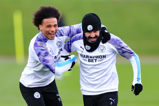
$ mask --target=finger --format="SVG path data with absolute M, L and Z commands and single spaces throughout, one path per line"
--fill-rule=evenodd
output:
M 133 91 L 134 90 L 134 86 L 132 84 L 131 91 Z

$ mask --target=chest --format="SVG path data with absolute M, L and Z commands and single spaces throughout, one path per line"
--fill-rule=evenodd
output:
M 59 39 L 55 39 L 53 40 L 49 40 L 46 44 L 46 45 L 48 49 L 48 51 L 53 57 L 58 58 L 60 57 L 61 52 L 63 48 L 63 43 L 65 43 L 61 40 Z
M 95 51 L 91 52 L 86 51 L 85 47 L 84 46 L 83 42 L 79 42 L 79 43 L 75 45 L 76 51 L 78 52 L 79 58 L 82 63 L 93 64 L 97 64 L 108 61 L 113 58 L 117 56 L 116 55 L 117 53 L 115 51 L 113 46 L 107 43 L 108 44 L 102 44 L 101 42 L 99 46 Z

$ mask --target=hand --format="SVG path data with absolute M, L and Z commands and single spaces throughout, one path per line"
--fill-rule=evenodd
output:
M 70 56 L 69 58 L 70 55 L 65 55 L 60 57 L 64 58 L 64 60 L 70 59 Z
M 61 56 L 60 60 L 57 62 L 56 61 L 55 71 L 55 75 L 61 75 L 65 72 L 67 71 L 71 71 L 71 68 L 74 66 L 77 59 L 78 58 L 74 55 L 69 55 L 71 56 Z
M 71 66 L 69 70 L 67 71 L 71 71 L 73 67 L 75 64 L 75 62 L 73 61 Z
M 60 56 L 65 59 L 64 60 L 70 59 L 75 55 L 64 55 L 66 56 Z M 75 61 L 77 60 L 73 61 L 71 66 L 69 70 L 67 71 L 71 71 L 74 65 L 75 65 Z
M 100 33 L 102 36 L 102 43 L 106 43 L 109 39 L 110 41 L 110 34 L 107 30 L 106 27 L 102 27 L 100 31 Z
M 137 83 L 134 85 L 132 85 L 131 91 L 133 91 L 133 92 L 136 96 L 140 94 L 139 93 L 143 90 L 143 85 L 141 83 Z

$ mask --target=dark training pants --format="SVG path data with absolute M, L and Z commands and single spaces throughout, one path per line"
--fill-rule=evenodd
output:
M 98 95 L 83 95 L 84 106 L 117 106 L 118 102 L 118 92 L 108 92 L 110 93 L 106 93 Z
M 55 79 L 53 82 L 48 85 L 44 87 L 40 87 L 30 88 L 26 87 L 20 83 L 20 90 L 23 97 L 28 105 L 29 106 L 62 106 L 62 102 L 58 93 L 58 91 L 56 86 Z

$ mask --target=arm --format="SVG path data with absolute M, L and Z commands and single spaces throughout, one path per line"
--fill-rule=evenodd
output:
M 82 32 L 82 28 L 81 24 L 78 24 L 69 26 L 59 27 L 56 35 L 56 36 L 60 37 L 61 36 L 67 36 L 69 38 L 75 35 L 76 34 L 81 33 Z
M 77 59 L 78 58 L 74 55 L 70 55 L 72 56 L 66 56 L 69 58 L 66 59 L 65 57 L 65 59 L 62 57 L 61 56 L 62 60 L 63 61 L 59 62 L 56 63 L 55 72 L 56 75 L 60 75 L 67 71 L 70 71 L 71 69 L 74 65 Z
M 46 43 L 48 39 L 43 35 L 41 34 L 43 33 L 39 33 L 39 34 L 36 39 L 34 45 L 34 50 L 40 62 L 52 72 L 55 73 L 55 67 L 56 61 L 54 57 L 50 54 L 46 46 Z
M 74 43 L 79 40 L 83 39 L 83 33 L 80 33 L 76 35 L 71 38 L 70 39 L 70 40 L 65 43 L 64 48 L 66 51 L 70 53 L 71 52 L 77 51 L 76 50 L 76 48 Z
M 133 70 L 133 78 L 132 89 L 131 90 L 135 93 L 133 94 L 137 95 L 142 91 L 143 87 L 142 83 L 141 82 L 141 74 L 140 61 L 137 55 L 138 54 L 134 54 L 129 60 L 130 60 Z
M 137 55 L 138 54 L 134 54 L 129 60 L 131 63 L 133 70 L 133 75 L 134 73 L 133 77 L 133 81 L 132 85 L 135 85 L 137 83 L 141 83 L 141 74 L 140 61 Z
M 119 54 L 123 57 L 129 60 L 131 63 L 133 70 L 133 80 L 132 87 L 132 91 L 134 91 L 134 94 L 137 95 L 142 91 L 141 76 L 140 61 L 136 53 L 125 43 L 118 37 L 115 37 L 117 36 L 111 34 L 111 40 L 109 42 L 110 44 L 111 42 L 112 46 L 113 44 Z

